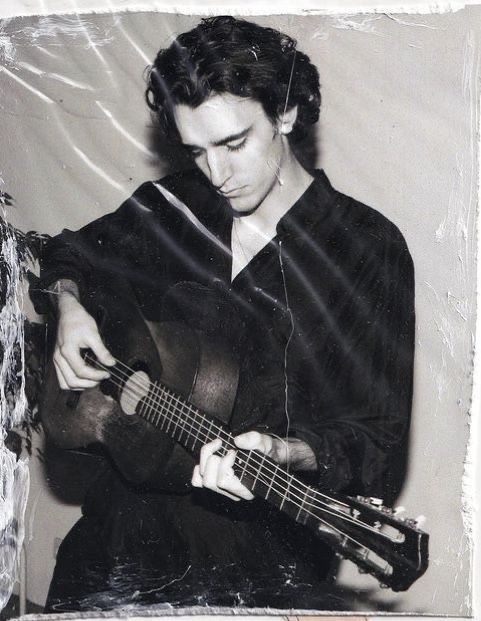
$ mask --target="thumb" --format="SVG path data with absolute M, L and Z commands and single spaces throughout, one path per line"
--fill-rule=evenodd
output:
M 246 450 L 257 450 L 268 455 L 272 448 L 273 442 L 272 437 L 266 434 L 262 434 L 256 431 L 252 431 L 241 434 L 233 439 L 237 447 Z

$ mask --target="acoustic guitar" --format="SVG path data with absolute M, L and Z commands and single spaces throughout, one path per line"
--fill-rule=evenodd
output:
M 347 496 L 322 490 L 306 484 L 299 477 L 260 452 L 237 450 L 228 422 L 236 396 L 238 369 L 235 353 L 215 331 L 204 332 L 181 321 L 146 322 L 137 306 L 118 293 L 105 293 L 103 300 L 94 296 L 103 339 L 118 362 L 109 368 L 110 378 L 94 388 L 81 391 L 64 391 L 59 389 L 53 363 L 47 373 L 45 395 L 42 406 L 42 419 L 48 435 L 61 447 L 71 449 L 102 444 L 122 474 L 131 481 L 144 482 L 161 469 L 165 453 L 171 451 L 173 440 L 196 456 L 204 444 L 220 438 L 223 444 L 219 453 L 223 455 L 230 449 L 236 449 L 235 473 L 246 487 L 316 534 L 341 556 L 354 562 L 360 570 L 376 577 L 381 585 L 396 591 L 405 591 L 426 571 L 428 564 L 428 534 L 419 529 L 415 520 L 399 517 L 379 499 Z M 87 350 L 84 355 L 86 362 L 99 369 L 106 368 Z

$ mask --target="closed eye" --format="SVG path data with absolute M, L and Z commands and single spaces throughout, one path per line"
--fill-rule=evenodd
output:
M 184 145 L 184 147 L 187 152 L 192 158 L 197 159 L 204 151 L 203 149 L 199 148 L 192 147 L 190 146 Z
M 226 144 L 227 150 L 231 152 L 241 150 L 245 145 L 247 141 L 247 137 L 245 137 L 239 141 L 232 143 Z
M 211 146 L 218 147 L 226 147 L 229 152 L 241 150 L 245 145 L 247 141 L 248 135 L 251 131 L 251 126 L 241 132 L 234 135 L 231 135 L 218 141 L 213 142 Z M 205 149 L 194 145 L 184 143 L 183 146 L 194 159 L 196 159 L 205 153 Z

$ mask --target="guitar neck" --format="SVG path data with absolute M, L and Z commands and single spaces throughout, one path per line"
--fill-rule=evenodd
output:
M 221 439 L 229 448 L 235 448 L 233 437 L 227 429 L 212 417 L 209 417 L 162 384 L 152 384 L 148 396 L 140 401 L 135 413 L 168 435 L 194 454 L 198 454 L 203 445 L 217 439 Z
M 166 387 L 160 384 L 155 384 L 148 396 L 139 403 L 137 414 L 181 444 L 188 450 L 197 455 L 203 445 L 220 438 L 223 444 L 219 454 L 224 455 L 231 449 L 236 449 L 236 459 L 234 465 L 235 472 L 241 481 L 254 495 L 262 497 L 299 522 L 306 523 L 311 514 L 305 507 L 309 506 L 313 490 L 270 458 L 256 451 L 239 450 L 235 445 L 233 435 L 220 423 L 213 418 L 206 415 Z

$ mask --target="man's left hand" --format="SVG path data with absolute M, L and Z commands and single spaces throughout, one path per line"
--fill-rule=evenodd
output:
M 230 450 L 222 457 L 216 453 L 222 448 L 222 441 L 218 439 L 203 446 L 201 450 L 199 464 L 195 466 L 192 478 L 192 486 L 197 487 L 204 487 L 228 497 L 236 501 L 243 499 L 250 500 L 254 498 L 253 494 L 245 487 L 234 473 L 233 467 L 236 455 L 236 450 Z M 277 460 L 275 446 L 276 442 L 284 442 L 269 435 L 252 431 L 240 435 L 234 438 L 234 442 L 239 449 L 248 450 L 255 450 Z

